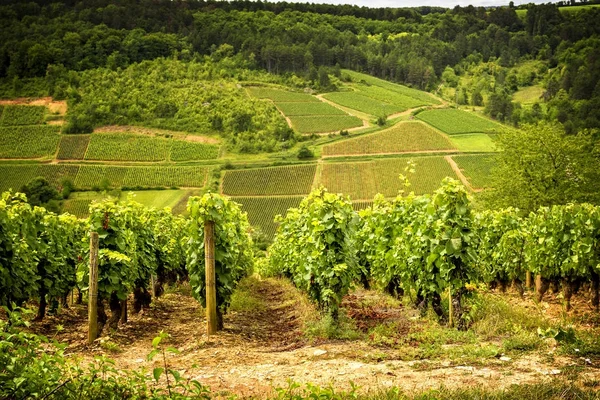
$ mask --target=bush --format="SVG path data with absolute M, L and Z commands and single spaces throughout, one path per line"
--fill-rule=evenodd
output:
M 314 156 L 314 154 L 312 150 L 305 146 L 302 146 L 300 150 L 298 151 L 297 156 L 298 159 L 306 159 L 313 158 Z

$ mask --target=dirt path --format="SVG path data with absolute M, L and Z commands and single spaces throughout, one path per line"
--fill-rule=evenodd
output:
M 62 101 L 56 101 L 49 97 L 44 97 L 42 98 L 21 98 L 6 100 L 0 100 L 0 105 L 19 105 L 46 106 L 52 113 L 56 113 L 59 115 L 65 115 L 67 110 L 67 104 L 66 100 Z
M 167 344 L 176 347 L 182 354 L 167 357 L 170 367 L 224 395 L 231 393 L 243 396 L 264 396 L 270 393 L 273 387 L 286 387 L 288 380 L 325 386 L 332 384 L 339 390 L 350 388 L 351 382 L 357 384 L 362 392 L 379 390 L 395 386 L 407 391 L 428 389 L 443 386 L 450 388 L 472 387 L 503 388 L 516 383 L 530 383 L 548 381 L 563 368 L 572 363 L 572 359 L 556 357 L 551 361 L 542 356 L 530 355 L 511 360 L 487 359 L 475 363 L 433 360 L 406 360 L 406 354 L 400 349 L 376 346 L 365 340 L 343 341 L 308 341 L 302 333 L 303 324 L 309 314 L 315 312 L 289 283 L 281 280 L 252 278 L 246 281 L 246 295 L 237 301 L 238 305 L 225 318 L 225 330 L 209 339 L 204 333 L 205 321 L 202 311 L 196 300 L 184 293 L 169 293 L 157 300 L 151 308 L 138 315 L 134 315 L 110 337 L 102 337 L 92 348 L 85 345 L 85 307 L 75 306 L 59 319 L 50 317 L 42 324 L 34 325 L 34 329 L 53 337 L 55 324 L 61 323 L 66 329 L 56 335 L 56 339 L 70 343 L 67 353 L 84 357 L 84 361 L 90 361 L 93 357 L 104 353 L 116 361 L 116 367 L 134 369 L 143 367 L 149 370 L 161 364 L 162 360 L 147 361 L 146 356 L 151 350 L 151 340 L 162 330 L 172 335 Z M 404 324 L 415 324 L 410 310 L 399 309 L 369 310 L 355 305 L 364 296 L 373 296 L 371 291 L 348 296 L 345 302 L 353 319 L 357 318 L 357 326 L 372 325 L 373 319 L 404 319 Z M 586 368 L 582 374 L 588 379 L 600 379 L 600 369 Z
M 483 190 L 481 189 L 475 189 L 470 183 L 458 165 L 450 155 L 444 157 L 465 187 L 466 187 L 471 191 L 477 193 L 475 192 L 480 192 Z

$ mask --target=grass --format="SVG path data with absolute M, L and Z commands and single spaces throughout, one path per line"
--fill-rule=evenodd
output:
M 345 115 L 317 116 L 313 115 L 311 116 L 295 116 L 289 117 L 292 124 L 292 127 L 301 133 L 317 133 L 336 132 L 342 130 L 363 126 L 363 121 L 355 116 Z
M 248 92 L 253 96 L 258 98 L 265 99 L 269 99 L 275 102 L 319 102 L 321 101 L 314 96 L 308 94 L 277 89 L 264 87 L 247 87 Z
M 497 123 L 480 116 L 474 113 L 456 109 L 430 109 L 417 114 L 417 118 L 448 134 L 479 133 L 491 131 L 500 129 L 502 126 Z
M 451 150 L 455 148 L 447 138 L 425 124 L 420 122 L 401 122 L 388 129 L 382 131 L 352 139 L 340 141 L 323 147 L 323 155 L 327 156 L 348 155 L 375 154 L 396 153 L 420 151 Z
M 58 153 L 57 158 L 61 160 L 81 160 L 84 158 L 90 139 L 90 135 L 62 135 L 60 141 Z
M 281 215 L 285 216 L 289 208 L 297 207 L 303 198 L 300 195 L 295 197 L 234 197 L 233 200 L 242 205 L 242 210 L 248 213 L 248 218 L 250 223 L 253 227 L 258 228 L 271 240 L 274 236 L 278 225 L 274 221 L 275 215 Z
M 349 92 L 335 92 L 324 94 L 323 97 L 330 101 L 341 105 L 376 117 L 385 115 L 385 116 L 403 111 L 407 109 L 406 107 L 398 106 L 379 100 L 374 99 L 358 92 L 353 91 Z
M 347 115 L 345 112 L 324 102 L 278 102 L 274 104 L 287 116 L 299 116 L 322 115 Z
M 496 147 L 494 142 L 492 138 L 488 135 L 483 133 L 473 133 L 475 134 L 454 135 L 449 138 L 450 142 L 461 152 L 492 152 L 496 151 Z
M 483 188 L 491 186 L 491 172 L 496 163 L 496 156 L 492 155 L 457 155 L 452 157 L 461 169 L 471 184 L 475 188 Z
M 254 196 L 277 195 L 299 195 L 309 193 L 313 182 L 316 169 L 316 165 L 302 165 L 227 171 L 226 172 L 223 179 L 222 190 L 224 194 L 232 196 Z
M 51 157 L 55 154 L 60 138 L 60 127 L 56 126 L 35 125 L 29 126 L 0 127 L 0 158 L 32 158 Z M 6 114 L 7 110 L 5 109 L 4 114 Z
M 404 172 L 408 158 L 398 158 L 394 159 L 385 159 L 365 162 L 345 163 L 324 163 L 321 183 L 332 192 L 348 195 L 353 199 L 364 200 L 372 200 L 376 193 L 381 193 L 386 197 L 395 197 L 400 189 L 404 189 L 398 176 Z M 411 185 L 408 190 L 413 191 L 417 194 L 430 193 L 439 187 L 443 178 L 447 176 L 456 178 L 456 175 L 443 157 L 420 157 L 412 159 L 416 165 L 416 173 L 408 175 Z
M 541 102 L 541 97 L 544 92 L 544 88 L 540 86 L 530 86 L 522 89 L 518 91 L 513 94 L 513 101 L 518 102 L 525 104 L 530 104 L 537 103 Z
M 34 125 L 42 123 L 47 109 L 43 106 L 35 106 L 13 105 L 5 105 L 0 120 L 0 125 L 6 126 L 25 125 Z

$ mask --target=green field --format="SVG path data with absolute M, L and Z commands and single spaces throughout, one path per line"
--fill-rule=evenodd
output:
M 496 151 L 496 146 L 492 138 L 487 134 L 479 133 L 470 134 L 456 135 L 450 136 L 450 140 L 455 147 L 462 152 L 491 152 Z
M 473 188 L 478 189 L 489 187 L 491 184 L 491 172 L 496 164 L 496 157 L 493 155 L 456 155 L 458 156 L 451 156 L 461 169 L 473 187 Z
M 171 144 L 170 155 L 171 161 L 198 161 L 218 158 L 219 154 L 219 147 L 216 145 L 207 144 L 198 142 L 194 142 L 177 140 L 173 140 Z
M 90 139 L 90 135 L 63 135 L 61 136 L 57 158 L 61 160 L 81 160 L 84 158 Z
M 426 92 L 410 88 L 406 86 L 394 83 L 368 75 L 350 70 L 344 70 L 341 72 L 351 77 L 354 82 L 361 83 L 363 82 L 369 85 L 377 86 L 392 92 L 416 99 L 422 104 L 440 104 L 440 102 Z
M 589 10 L 592 8 L 596 8 L 600 7 L 600 4 L 587 4 L 585 5 L 580 5 L 563 7 L 559 7 L 559 11 L 569 13 L 578 12 L 584 10 Z
M 276 102 L 275 105 L 287 116 L 298 116 L 321 115 L 347 115 L 345 112 L 324 102 Z
M 36 177 L 43 177 L 55 186 L 59 186 L 62 179 L 67 178 L 74 180 L 79 170 L 79 166 L 63 164 L 59 165 L 41 164 L 26 164 L 22 165 L 16 164 L 0 164 L 0 192 L 5 191 L 10 189 L 14 190 L 18 190 L 23 186 Z
M 43 106 L 33 106 L 11 105 L 6 105 L 1 114 L 0 121 L 0 125 L 6 126 L 25 125 L 34 125 L 42 123 L 47 109 Z
M 372 200 L 376 193 L 381 193 L 386 197 L 395 197 L 403 187 L 398 177 L 401 174 L 407 174 L 403 171 L 407 165 L 408 158 L 396 158 L 364 162 L 348 163 L 324 163 L 323 168 L 321 182 L 331 192 L 349 195 L 352 199 L 365 200 Z M 416 165 L 416 174 L 408 174 L 411 185 L 407 191 L 413 191 L 417 194 L 430 193 L 439 187 L 442 180 L 447 176 L 458 178 L 446 160 L 442 157 L 421 157 L 412 159 Z
M 258 98 L 265 99 L 269 99 L 275 102 L 321 102 L 316 97 L 309 94 L 302 93 L 270 88 L 264 87 L 247 87 L 248 92 L 253 96 Z
M 274 167 L 256 169 L 238 170 L 226 171 L 223 179 L 222 190 L 224 194 L 232 196 L 254 196 L 277 195 L 295 195 L 308 194 L 311 189 L 316 169 L 316 164 L 305 165 Z
M 323 147 L 323 156 L 329 156 L 371 154 L 396 153 L 420 151 L 451 150 L 455 148 L 452 144 L 446 137 L 422 122 L 413 121 L 415 122 L 401 122 L 386 130 L 352 139 L 340 141 Z
M 86 160 L 128 161 L 162 161 L 167 159 L 169 151 L 169 139 L 141 135 L 122 133 L 93 133 L 85 156 Z
M 456 109 L 434 109 L 421 112 L 417 114 L 417 118 L 428 123 L 438 129 L 448 134 L 475 133 L 479 133 L 502 129 L 501 125 L 488 119 L 479 116 L 474 113 Z
M 538 103 L 542 101 L 541 97 L 545 91 L 543 87 L 539 86 L 530 86 L 519 90 L 513 94 L 513 101 L 519 102 L 523 104 L 529 104 Z
M 363 121 L 356 117 L 348 115 L 335 115 L 333 116 L 298 116 L 290 117 L 290 120 L 294 129 L 301 133 L 315 133 L 336 132 L 342 130 L 363 126 Z
M 242 210 L 248 213 L 248 218 L 251 225 L 259 229 L 271 240 L 274 236 L 278 225 L 274 221 L 275 215 L 281 215 L 285 216 L 289 208 L 297 207 L 303 198 L 302 196 L 292 196 L 288 197 L 234 197 L 231 199 L 242 205 Z
M 378 86 L 370 85 L 358 84 L 354 86 L 363 94 L 375 100 L 392 104 L 405 109 L 413 108 L 425 105 L 429 105 L 433 101 L 427 101 L 427 102 L 399 93 Z
M 384 116 L 404 111 L 408 108 L 373 99 L 356 91 L 351 91 L 349 92 L 335 92 L 324 94 L 323 97 L 330 101 L 351 109 L 375 116 Z
M 24 126 L 0 127 L 0 158 L 30 158 L 51 157 L 55 154 L 60 138 L 60 127 L 48 125 L 33 125 L 29 126 Z

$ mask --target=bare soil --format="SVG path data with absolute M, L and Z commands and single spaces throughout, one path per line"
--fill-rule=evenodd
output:
M 116 367 L 131 369 L 143 367 L 149 371 L 163 362 L 158 356 L 151 363 L 145 357 L 152 350 L 151 341 L 161 330 L 170 333 L 168 345 L 176 347 L 181 354 L 167 356 L 169 366 L 179 371 L 185 376 L 197 380 L 219 395 L 268 396 L 275 387 L 286 387 L 288 380 L 325 386 L 331 384 L 341 390 L 349 390 L 351 382 L 357 384 L 362 392 L 371 392 L 395 386 L 407 391 L 420 390 L 440 387 L 463 388 L 467 385 L 490 388 L 504 388 L 510 385 L 550 381 L 573 367 L 582 368 L 577 379 L 600 380 L 600 365 L 596 359 L 590 363 L 567 357 L 548 357 L 542 353 L 530 353 L 508 360 L 496 358 L 467 362 L 452 360 L 406 360 L 395 348 L 372 344 L 368 339 L 348 340 L 308 339 L 303 332 L 307 318 L 315 311 L 290 284 L 281 280 L 251 278 L 252 302 L 225 316 L 225 329 L 216 336 L 207 337 L 205 333 L 205 318 L 199 303 L 183 291 L 170 292 L 155 300 L 151 308 L 129 317 L 129 322 L 122 324 L 116 332 L 103 336 L 90 346 L 86 345 L 86 306 L 75 306 L 32 326 L 34 330 L 69 344 L 66 353 L 90 362 L 95 355 L 104 354 L 116 361 Z M 400 335 L 404 335 L 418 319 L 417 312 L 403 306 L 391 307 L 380 301 L 376 292 L 360 290 L 346 296 L 343 307 L 362 333 L 385 321 L 396 321 Z M 542 303 L 549 313 L 559 315 L 560 299 L 548 295 L 549 303 Z M 516 295 L 508 295 L 511 301 L 523 303 Z M 57 324 L 65 329 L 56 333 Z M 573 303 L 575 308 L 586 305 Z
M 60 115 L 65 115 L 67 110 L 67 101 L 56 101 L 49 97 L 45 97 L 43 98 L 37 98 L 33 99 L 27 98 L 21 98 L 6 100 L 0 100 L 0 105 L 31 105 L 46 106 L 52 113 L 56 113 Z

